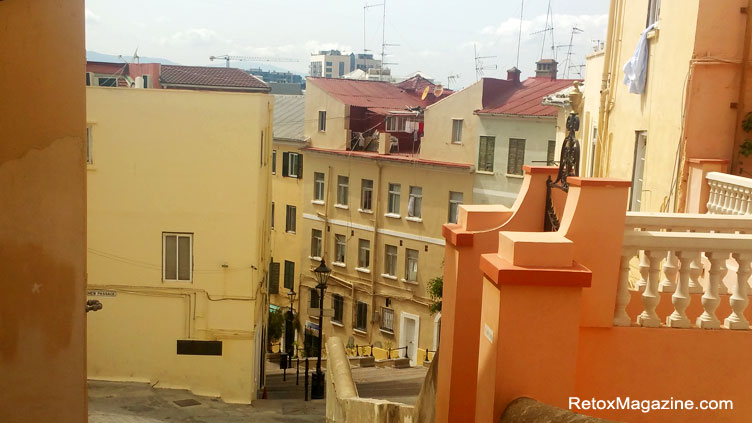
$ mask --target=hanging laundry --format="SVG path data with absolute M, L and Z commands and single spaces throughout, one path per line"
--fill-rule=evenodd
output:
M 645 29 L 642 33 L 639 41 L 633 55 L 623 68 L 624 74 L 624 78 L 623 82 L 627 86 L 630 93 L 643 94 L 646 81 L 646 73 L 648 61 L 649 44 L 647 38 L 648 32 L 655 28 L 656 22 Z

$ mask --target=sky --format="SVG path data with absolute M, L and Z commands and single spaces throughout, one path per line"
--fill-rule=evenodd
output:
M 381 55 L 382 29 L 385 25 L 385 43 L 398 45 L 386 47 L 386 62 L 395 62 L 390 67 L 394 76 L 406 76 L 418 71 L 446 85 L 450 75 L 460 75 L 449 85 L 456 90 L 476 82 L 475 50 L 479 56 L 493 56 L 483 60 L 483 76 L 506 78 L 506 69 L 516 65 L 518 38 L 521 32 L 519 63 L 523 78 L 534 76 L 535 60 L 553 57 L 551 32 L 540 33 L 532 34 L 545 28 L 549 3 L 552 11 L 554 44 L 559 67 L 559 78 L 564 77 L 568 47 L 574 26 L 582 30 L 573 36 L 571 62 L 573 66 L 585 65 L 585 55 L 592 51 L 597 40 L 604 40 L 608 18 L 608 0 L 523 0 L 461 0 L 386 0 L 385 11 L 381 0 L 265 0 L 129 0 L 86 0 L 86 48 L 100 53 L 131 56 L 137 47 L 139 56 L 160 57 L 185 65 L 217 65 L 208 57 L 227 54 L 253 56 L 295 58 L 298 62 L 272 64 L 304 75 L 308 73 L 310 54 L 319 50 L 335 49 L 358 53 L 367 47 L 378 59 Z M 569 78 L 581 78 L 585 68 L 570 67 Z M 230 65 L 247 69 L 250 63 L 237 61 Z M 386 24 L 382 25 L 384 11 Z

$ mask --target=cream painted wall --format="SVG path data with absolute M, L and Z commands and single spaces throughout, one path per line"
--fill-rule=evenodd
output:
M 269 267 L 269 223 L 272 96 L 262 94 L 88 87 L 87 92 L 87 122 L 92 127 L 93 164 L 88 166 L 88 288 L 116 291 L 117 297 L 103 297 L 104 309 L 89 317 L 88 372 L 91 379 L 140 380 L 166 387 L 189 389 L 199 394 L 220 396 L 227 402 L 247 403 L 254 399 L 261 375 L 257 371 L 260 346 L 253 345 L 264 325 L 266 271 Z M 163 231 L 193 233 L 193 280 L 189 282 L 162 282 L 162 235 Z M 175 355 L 177 339 L 223 340 L 222 357 Z
M 473 192 L 474 204 L 500 204 L 511 206 L 514 202 L 522 184 L 523 175 L 507 175 L 507 169 L 510 138 L 526 139 L 525 148 L 524 165 L 546 166 L 548 140 L 556 140 L 557 123 L 556 118 L 523 118 L 482 116 L 480 120 L 480 127 L 478 136 L 495 136 L 494 165 L 494 172 L 490 173 L 476 171 Z M 476 141 L 475 156 L 478 157 L 478 145 Z
M 412 165 L 365 158 L 348 157 L 308 151 L 304 169 L 302 232 L 303 266 L 311 270 L 319 263 L 309 258 L 311 229 L 319 229 L 324 233 L 323 249 L 327 263 L 333 270 L 325 300 L 325 309 L 332 309 L 331 292 L 344 296 L 344 309 L 342 325 L 333 324 L 325 317 L 324 336 L 340 336 L 346 344 L 351 337 L 353 342 L 360 345 L 391 342 L 393 347 L 399 347 L 400 313 L 405 312 L 420 316 L 419 329 L 419 348 L 433 347 L 433 318 L 428 312 L 427 280 L 442 275 L 444 251 L 440 226 L 448 221 L 449 191 L 463 192 L 465 204 L 472 201 L 472 174 L 465 170 L 452 170 L 435 166 Z M 380 311 L 387 297 L 391 299 L 394 312 L 394 335 L 379 331 L 379 322 L 369 323 L 365 334 L 352 331 L 354 307 L 353 292 L 355 299 L 369 304 L 369 321 L 375 309 Z M 410 185 L 421 186 L 423 190 L 422 222 L 406 220 Z M 400 218 L 386 218 L 388 183 L 401 183 Z M 418 284 L 404 282 L 406 248 L 418 250 Z M 397 280 L 384 277 L 384 257 L 386 244 L 398 246 Z M 373 213 L 359 212 L 362 179 L 374 180 Z M 327 196 L 324 205 L 313 204 L 313 172 L 322 172 L 326 175 Z M 335 233 L 345 235 L 347 240 L 346 267 L 332 265 Z M 349 176 L 348 209 L 335 207 L 337 175 Z M 307 320 L 317 324 L 317 317 L 306 317 L 310 295 L 306 288 L 316 286 L 310 271 L 303 277 L 301 325 Z M 357 271 L 359 239 L 369 239 L 371 248 L 369 272 Z
M 477 160 L 477 143 L 480 127 L 480 120 L 474 111 L 482 108 L 483 80 L 453 94 L 432 105 L 427 107 L 424 115 L 425 129 L 424 137 L 421 142 L 421 157 L 426 159 L 471 164 L 475 165 Z M 453 119 L 463 119 L 462 144 L 452 143 L 452 131 Z
M 693 52 L 699 0 L 691 0 L 679 2 L 662 1 L 659 28 L 655 37 L 648 42 L 650 48 L 646 90 L 642 95 L 629 93 L 624 83 L 622 67 L 632 56 L 641 33 L 645 27 L 648 5 L 648 0 L 621 2 L 623 18 L 616 26 L 620 32 L 618 42 L 613 45 L 615 62 L 605 64 L 614 70 L 611 87 L 613 98 L 608 127 L 606 158 L 599 175 L 628 180 L 632 179 L 636 137 L 636 131 L 647 131 L 647 146 L 642 197 L 643 211 L 658 211 L 667 206 L 673 180 L 676 174 L 676 164 L 682 128 L 683 98 L 690 62 Z M 588 74 L 585 86 L 600 85 L 600 76 Z
M 317 147 L 331 149 L 345 150 L 349 139 L 349 107 L 345 105 L 316 86 L 315 79 L 308 78 L 307 83 L 305 97 L 305 132 L 306 136 L 311 138 L 311 143 Z M 327 122 L 325 131 L 319 131 L 319 111 L 326 111 Z
M 583 88 L 583 110 L 581 114 L 581 129 L 578 135 L 581 143 L 581 162 L 580 175 L 593 176 L 595 170 L 594 163 L 594 158 L 596 138 L 594 136 L 598 126 L 598 115 L 602 74 L 604 63 L 604 51 L 600 50 L 591 54 L 586 57 L 586 69 L 585 78 L 587 82 Z

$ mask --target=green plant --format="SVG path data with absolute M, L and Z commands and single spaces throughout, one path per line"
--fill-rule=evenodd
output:
M 438 276 L 428 281 L 428 293 L 431 299 L 431 303 L 429 307 L 429 311 L 432 315 L 437 312 L 441 312 L 442 304 L 443 282 L 443 276 Z
M 752 142 L 749 138 L 745 138 L 743 142 L 740 145 L 739 153 L 745 157 L 749 157 L 752 153 Z M 750 133 L 752 130 L 752 112 L 748 112 L 745 116 L 741 124 L 742 128 L 746 133 Z
M 270 310 L 269 315 L 267 332 L 267 336 L 270 344 L 273 342 L 277 341 L 281 338 L 283 331 L 284 321 L 284 317 L 283 313 L 279 310 Z

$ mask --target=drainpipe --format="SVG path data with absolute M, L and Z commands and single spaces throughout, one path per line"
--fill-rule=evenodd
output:
M 599 110 L 598 123 L 598 128 L 596 144 L 596 155 L 597 161 L 594 167 L 597 171 L 597 176 L 603 176 L 602 165 L 604 161 L 605 148 L 605 144 L 607 137 L 608 122 L 606 108 L 608 104 L 608 98 L 611 91 L 609 85 L 611 65 L 611 57 L 613 49 L 614 38 L 614 23 L 618 4 L 617 0 L 610 0 L 608 27 L 607 28 L 607 36 L 604 54 Z
M 377 274 L 379 268 L 377 258 L 380 256 L 377 251 L 378 247 L 379 229 L 379 220 L 382 215 L 379 207 L 380 203 L 380 199 L 382 172 L 382 164 L 377 162 L 378 171 L 377 174 L 377 179 L 374 184 L 375 198 L 375 202 L 373 206 L 374 212 L 374 230 L 372 254 L 371 277 L 371 303 L 373 308 L 371 316 L 376 309 L 375 303 Z M 373 346 L 373 334 L 375 331 L 372 324 L 371 330 L 369 332 L 369 344 Z
M 736 124 L 734 134 L 735 132 L 731 161 L 731 174 L 741 174 L 743 167 L 743 163 L 740 159 L 740 150 L 742 138 L 741 125 L 745 115 L 745 96 L 747 81 L 747 70 L 749 55 L 750 43 L 752 36 L 752 0 L 749 0 L 745 13 L 747 17 L 745 28 L 743 48 L 743 54 L 741 66 L 741 80 L 739 89 L 738 100 Z

